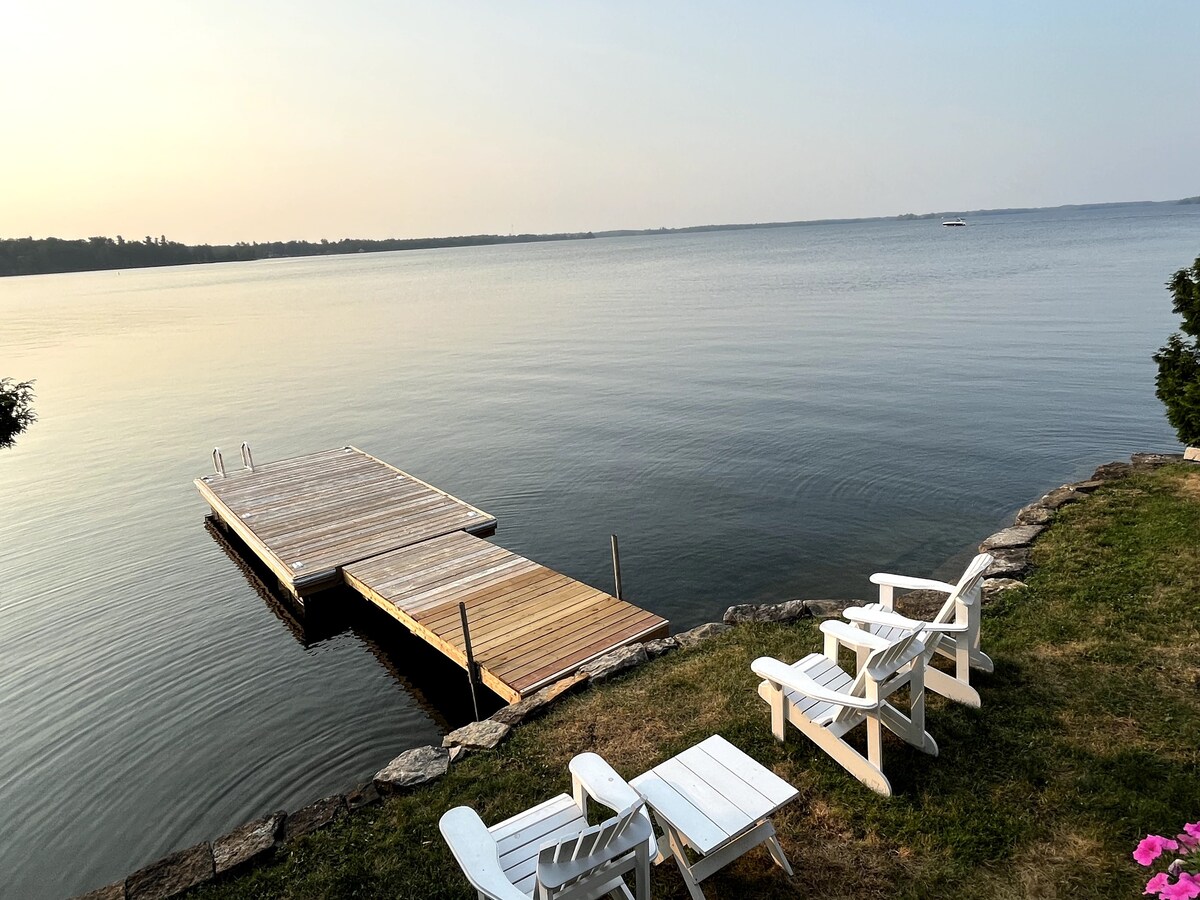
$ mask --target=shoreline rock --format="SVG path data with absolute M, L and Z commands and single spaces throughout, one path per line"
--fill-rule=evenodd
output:
M 124 887 L 125 895 L 128 900 L 169 900 L 213 879 L 215 874 L 212 846 L 208 841 L 169 855 L 133 873 L 125 880 Z
M 401 753 L 374 777 L 374 784 L 379 793 L 384 796 L 401 792 L 444 776 L 449 771 L 449 754 L 445 749 L 427 744 Z

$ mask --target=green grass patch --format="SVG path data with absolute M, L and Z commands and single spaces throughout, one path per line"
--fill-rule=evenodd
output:
M 1027 586 L 984 607 L 983 647 L 996 662 L 995 674 L 974 676 L 984 702 L 976 711 L 930 696 L 927 724 L 942 752 L 933 759 L 888 736 L 883 765 L 897 795 L 884 800 L 863 787 L 793 729 L 782 746 L 770 736 L 767 706 L 759 700 L 749 662 L 763 654 L 791 661 L 821 646 L 816 625 L 739 627 L 699 648 L 668 655 L 622 679 L 570 698 L 541 720 L 521 726 L 500 750 L 466 758 L 438 783 L 363 811 L 290 847 L 271 866 L 194 892 L 196 898 L 469 898 L 474 896 L 439 836 L 436 820 L 452 805 L 471 804 L 489 824 L 570 788 L 567 763 L 576 752 L 597 751 L 629 778 L 713 733 L 721 734 L 800 789 L 800 797 L 774 820 L 797 875 L 788 880 L 760 847 L 704 883 L 708 897 L 982 898 L 1139 896 L 1146 876 L 1129 855 L 1145 832 L 1167 833 L 1200 814 L 1200 549 L 1200 469 L 1176 465 L 1107 486 L 1083 503 L 1066 507 L 1035 548 L 1036 571 Z M 688 896 L 673 863 L 652 872 L 655 898 Z

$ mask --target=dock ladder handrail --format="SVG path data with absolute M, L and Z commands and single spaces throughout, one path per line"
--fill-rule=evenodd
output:
M 214 447 L 212 454 L 215 472 L 223 477 L 226 475 L 222 454 L 219 447 Z
M 253 471 L 254 467 L 252 457 L 251 450 L 248 442 L 243 441 L 241 445 L 241 452 L 243 467 L 248 470 Z

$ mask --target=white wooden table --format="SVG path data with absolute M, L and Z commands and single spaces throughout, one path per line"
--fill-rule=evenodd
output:
M 629 782 L 644 797 L 665 836 L 667 847 L 661 845 L 656 864 L 673 855 L 693 900 L 705 900 L 698 883 L 760 843 L 765 843 L 774 860 L 790 877 L 793 873 L 768 817 L 797 796 L 797 790 L 724 739 L 716 734 Z M 684 847 L 690 848 L 701 858 L 690 863 Z

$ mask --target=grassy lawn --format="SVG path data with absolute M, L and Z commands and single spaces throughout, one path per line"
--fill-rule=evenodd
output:
M 828 897 L 879 898 L 1136 897 L 1147 877 L 1129 855 L 1146 831 L 1170 834 L 1200 813 L 1200 467 L 1175 466 L 1106 486 L 1086 502 L 1066 507 L 1035 548 L 1036 569 L 1027 589 L 1010 592 L 984 608 L 983 647 L 996 662 L 995 674 L 977 676 L 984 708 L 973 711 L 931 695 L 926 725 L 941 747 L 940 758 L 928 757 L 887 736 L 883 765 L 897 796 L 884 800 L 863 787 L 793 730 L 783 746 L 770 737 L 767 705 L 759 700 L 749 662 L 761 654 L 791 661 L 821 646 L 816 626 L 741 626 L 695 650 L 672 653 L 620 680 L 568 699 L 540 721 L 522 725 L 498 751 L 470 756 L 434 785 L 366 809 L 295 844 L 270 866 L 194 893 L 203 898 L 295 897 L 466 898 L 474 896 L 439 836 L 436 820 L 452 805 L 471 804 L 489 824 L 570 788 L 567 763 L 576 752 L 597 751 L 629 778 L 713 733 L 720 733 L 800 789 L 800 798 L 774 819 L 797 877 L 788 880 L 761 847 L 704 883 L 708 897 Z M 652 871 L 654 897 L 687 897 L 673 862 Z

